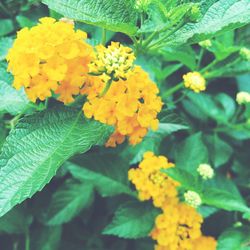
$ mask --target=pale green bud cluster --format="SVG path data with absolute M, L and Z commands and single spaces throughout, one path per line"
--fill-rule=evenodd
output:
M 191 190 L 187 191 L 188 192 L 184 193 L 184 198 L 187 204 L 195 208 L 199 207 L 202 203 L 201 196 L 200 198 L 199 194 L 193 191 L 189 191 Z
M 240 50 L 240 54 L 244 60 L 249 61 L 250 61 L 250 50 L 249 49 L 244 47 L 245 48 L 241 48 Z
M 239 92 L 238 94 L 237 92 L 236 99 L 237 103 L 240 105 L 248 103 L 250 103 L 250 93 L 246 92 Z
M 211 40 L 208 39 L 200 42 L 199 43 L 199 44 L 201 47 L 206 49 L 212 46 L 212 44 Z
M 214 174 L 214 171 L 212 167 L 208 164 L 200 164 L 198 168 L 197 169 L 198 172 L 201 177 L 205 180 L 213 178 Z

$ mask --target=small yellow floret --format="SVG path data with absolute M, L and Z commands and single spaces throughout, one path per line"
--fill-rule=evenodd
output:
M 202 201 L 198 193 L 197 193 L 193 191 L 187 191 L 184 195 L 185 200 L 187 204 L 195 208 L 196 208 L 202 204 Z
M 239 105 L 246 104 L 246 103 L 250 103 L 250 93 L 246 92 L 239 92 L 238 94 L 237 92 L 236 100 Z
M 183 76 L 184 81 L 184 85 L 185 87 L 193 90 L 193 91 L 198 93 L 205 90 L 206 88 L 206 82 L 202 75 L 198 72 L 189 72 Z
M 197 170 L 201 177 L 205 180 L 213 178 L 214 174 L 214 170 L 213 169 L 210 165 L 206 164 L 200 164 L 198 168 L 197 169 Z

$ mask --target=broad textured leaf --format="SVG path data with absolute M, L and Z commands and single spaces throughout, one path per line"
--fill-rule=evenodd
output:
M 129 165 L 125 160 L 115 155 L 109 154 L 87 154 L 86 156 L 80 157 L 78 161 L 79 165 L 73 163 L 67 162 L 66 167 L 75 178 L 80 180 L 86 182 L 86 181 L 94 185 L 98 192 L 104 197 L 111 196 L 124 193 L 132 195 L 132 192 L 129 187 L 127 173 Z
M 203 13 L 203 17 L 196 23 L 189 23 L 187 24 L 168 39 L 167 44 L 173 46 L 179 46 L 186 43 L 195 43 L 206 39 L 215 36 L 215 34 L 220 33 L 240 27 L 249 23 L 250 21 L 250 4 L 249 0 L 221 0 L 217 1 L 213 0 L 207 1 L 202 1 L 201 6 L 201 10 Z
M 1 92 L 0 99 L 0 112 L 5 112 L 9 113 L 13 115 L 17 114 L 25 110 L 25 109 L 28 105 L 29 102 L 23 89 L 17 91 L 16 89 L 15 89 L 10 85 L 4 81 L 1 81 L 0 79 L 0 94 Z
M 58 225 L 69 222 L 72 219 L 79 214 L 82 209 L 90 205 L 93 198 L 93 186 L 90 184 L 78 183 L 70 182 L 61 187 L 58 191 L 53 194 L 51 203 L 49 205 L 46 217 L 46 223 L 49 225 Z
M 218 240 L 217 250 L 249 250 L 249 242 L 250 228 L 248 227 L 240 227 L 238 228 L 231 228 L 227 230 L 223 233 L 220 236 Z
M 202 197 L 202 200 L 205 204 L 230 211 L 238 211 L 243 212 L 245 213 L 250 212 L 250 208 L 248 208 L 243 200 L 239 197 L 232 193 L 225 190 L 220 190 L 216 188 L 207 188 L 204 193 Z
M 7 54 L 8 50 L 12 47 L 13 39 L 8 37 L 2 37 L 4 38 L 0 38 L 0 61 L 4 60 Z
M 43 3 L 47 4 L 50 8 L 67 17 L 78 21 L 82 21 L 87 23 L 96 25 L 113 31 L 126 33 L 129 34 L 134 34 L 137 30 L 136 26 L 137 14 L 135 7 L 135 0 L 118 0 L 114 1 L 110 0 L 43 0 Z
M 176 161 L 176 165 L 178 168 L 182 168 L 189 172 L 194 173 L 196 173 L 198 165 L 202 163 L 207 163 L 208 159 L 208 152 L 206 147 L 203 142 L 201 133 L 197 133 L 190 136 L 180 145 L 177 148 L 175 157 Z
M 58 168 L 69 158 L 75 154 L 85 152 L 91 148 L 91 146 L 104 143 L 110 133 L 110 127 L 104 125 L 97 122 L 84 119 L 83 114 L 77 110 L 68 108 L 58 108 L 57 110 L 53 109 L 23 118 L 10 133 L 0 155 L 0 216 L 4 214 L 17 204 L 30 197 L 45 186 L 55 174 Z
M 129 202 L 125 204 L 118 208 L 112 221 L 108 226 L 104 229 L 103 234 L 110 235 L 114 235 L 123 238 L 130 239 L 134 239 L 138 238 L 147 237 L 150 232 L 153 228 L 155 218 L 158 214 L 158 210 L 153 208 L 152 206 L 146 203 L 141 203 L 137 201 L 135 202 Z

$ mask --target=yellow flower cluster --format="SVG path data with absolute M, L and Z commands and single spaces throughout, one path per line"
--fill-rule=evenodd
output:
M 150 235 L 157 243 L 155 246 L 155 250 L 201 250 L 216 250 L 216 241 L 211 237 L 202 236 L 201 230 L 201 226 L 203 219 L 199 213 L 197 212 L 195 208 L 179 201 L 177 188 L 180 184 L 161 172 L 161 169 L 167 169 L 175 166 L 168 161 L 166 157 L 162 156 L 157 157 L 151 152 L 144 153 L 144 158 L 137 169 L 130 169 L 128 175 L 130 180 L 135 186 L 139 194 L 139 199 L 144 200 L 152 199 L 155 207 L 161 207 L 162 213 L 156 217 L 155 226 Z
M 66 103 L 73 102 L 73 95 L 79 94 L 80 90 L 84 83 L 88 70 L 88 65 L 91 61 L 92 47 L 84 41 L 87 37 L 86 33 L 79 30 L 75 31 L 73 23 L 62 21 L 57 21 L 52 18 L 47 17 L 39 19 L 40 23 L 30 29 L 25 28 L 18 32 L 17 37 L 7 56 L 8 66 L 8 70 L 12 72 L 14 76 L 14 81 L 13 85 L 17 89 L 24 87 L 29 99 L 34 102 L 38 99 L 43 100 L 51 96 L 53 92 L 59 95 L 58 99 Z
M 206 82 L 203 76 L 198 72 L 190 72 L 184 75 L 183 76 L 184 82 L 184 86 L 187 88 L 191 89 L 195 92 L 198 93 L 205 90 L 206 88 Z
M 173 167 L 174 165 L 168 161 L 168 159 L 162 156 L 156 157 L 152 152 L 148 152 L 144 154 L 144 160 L 140 163 L 138 168 L 129 170 L 129 179 L 135 186 L 139 193 L 139 199 L 143 201 L 143 200 L 147 200 L 152 199 L 155 206 L 160 208 L 164 204 L 166 199 L 170 197 L 177 197 L 177 192 L 176 188 L 179 184 L 177 182 L 170 178 L 164 173 L 160 172 L 161 169 L 167 169 Z
M 106 81 L 111 78 L 116 81 L 120 79 L 126 80 L 130 74 L 135 58 L 132 48 L 122 46 L 119 42 L 113 42 L 107 48 L 102 45 L 96 46 L 96 50 L 94 53 L 93 59 L 89 65 L 89 69 L 91 74 L 96 75 L 102 75 Z
M 109 140 L 106 145 L 115 147 L 118 144 L 123 142 L 126 136 L 128 136 L 130 144 L 134 145 L 140 142 L 147 132 L 149 128 L 156 130 L 158 127 L 157 113 L 161 110 L 162 104 L 161 98 L 157 95 L 159 91 L 156 85 L 149 78 L 148 74 L 137 65 L 130 73 L 126 80 L 113 81 L 109 87 L 108 91 L 103 95 L 101 95 L 105 86 L 100 78 L 95 76 L 92 76 L 95 80 L 89 83 L 89 87 L 84 87 L 82 93 L 87 93 L 88 100 L 83 107 L 84 114 L 88 118 L 94 117 L 94 119 L 106 124 L 112 125 L 115 127 L 115 131 Z
M 179 203 L 178 198 L 171 200 L 166 200 L 166 204 L 162 206 L 163 213 L 157 216 L 155 223 L 155 227 L 151 233 L 152 238 L 157 241 L 158 244 L 155 248 L 155 250 L 163 249 L 180 250 L 193 250 L 193 241 L 201 236 L 201 224 L 203 220 L 201 216 L 196 211 L 193 207 L 191 207 L 184 203 Z

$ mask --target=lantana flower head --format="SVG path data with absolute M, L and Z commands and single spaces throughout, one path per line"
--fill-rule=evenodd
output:
M 158 95 L 159 91 L 155 83 L 150 80 L 148 74 L 138 66 L 136 66 L 126 80 L 113 81 L 105 95 L 101 95 L 105 86 L 102 82 L 102 78 L 93 76 L 92 84 L 90 80 L 87 90 L 87 86 L 82 89 L 82 93 L 86 93 L 88 100 L 83 107 L 84 114 L 88 118 L 94 117 L 94 119 L 106 124 L 112 125 L 115 127 L 115 131 L 107 143 L 107 146 L 114 146 L 124 141 L 125 137 L 128 136 L 130 144 L 134 145 L 140 142 L 150 128 L 154 130 L 158 129 L 158 122 L 157 115 L 160 111 L 162 106 L 161 98 Z M 93 86 L 96 91 L 93 93 Z
M 93 59 L 89 65 L 90 73 L 95 75 L 99 75 L 106 76 L 106 80 L 110 78 L 116 81 L 120 79 L 127 79 L 131 72 L 135 58 L 134 54 L 132 49 L 124 46 L 117 42 L 112 42 L 111 45 L 106 48 L 105 46 L 101 45 L 96 46 L 95 51 L 93 54 Z
M 75 31 L 73 22 L 57 21 L 51 17 L 46 17 L 40 19 L 38 24 L 30 29 L 25 28 L 18 32 L 17 37 L 7 56 L 8 65 L 8 69 L 14 76 L 14 81 L 13 86 L 17 89 L 24 87 L 29 99 L 34 102 L 38 99 L 43 100 L 51 96 L 53 92 L 59 95 L 58 99 L 66 103 L 73 102 L 73 95 L 79 94 L 80 90 L 84 83 L 88 70 L 88 65 L 91 61 L 92 47 L 86 43 L 87 34 L 79 30 Z
M 148 152 L 144 154 L 144 158 L 137 169 L 133 169 L 129 170 L 129 179 L 135 186 L 139 194 L 139 198 L 142 200 L 147 200 L 152 199 L 155 206 L 160 208 L 164 204 L 166 199 L 169 197 L 177 197 L 177 192 L 176 188 L 179 184 L 164 173 L 161 172 L 161 169 L 167 169 L 175 166 L 171 163 L 170 163 L 166 157 L 162 156 L 156 157 L 152 152 Z
M 197 193 L 193 191 L 189 191 L 191 190 L 187 191 L 188 192 L 184 193 L 184 197 L 187 204 L 195 208 L 196 208 L 201 205 L 202 201 L 200 195 Z
M 202 163 L 204 164 L 200 164 L 197 169 L 197 171 L 202 178 L 203 179 L 205 180 L 210 179 L 214 177 L 214 171 L 212 167 L 208 164 Z
M 197 93 L 198 93 L 205 90 L 206 88 L 206 82 L 203 76 L 198 72 L 190 72 L 184 75 L 183 74 L 184 85 L 185 87 L 190 89 Z
M 162 207 L 163 213 L 157 216 L 155 223 L 155 227 L 151 233 L 151 236 L 157 243 L 154 250 L 165 250 L 169 249 L 184 250 L 193 250 L 193 241 L 197 239 L 201 236 L 201 224 L 203 220 L 200 214 L 192 207 L 186 204 L 178 202 L 178 199 L 166 200 L 165 204 Z

